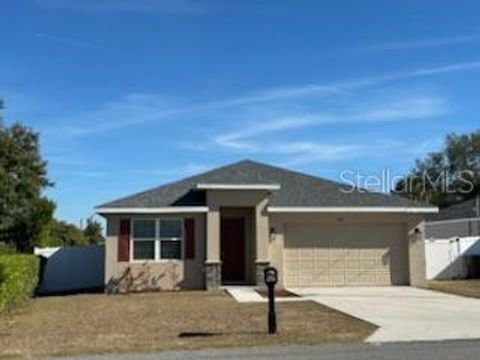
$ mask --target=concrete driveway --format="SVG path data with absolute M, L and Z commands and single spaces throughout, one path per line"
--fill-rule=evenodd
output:
M 301 296 L 377 325 L 381 327 L 366 340 L 369 342 L 416 341 L 480 338 L 480 299 L 469 298 L 410 287 L 345 287 L 341 288 L 293 288 L 289 290 Z

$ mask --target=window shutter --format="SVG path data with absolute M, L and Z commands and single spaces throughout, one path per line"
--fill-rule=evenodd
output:
M 194 259 L 195 257 L 195 224 L 194 219 L 185 219 L 184 222 L 185 232 L 184 230 L 185 236 L 185 259 Z
M 120 219 L 120 231 L 118 241 L 118 262 L 129 262 L 130 252 L 130 219 Z

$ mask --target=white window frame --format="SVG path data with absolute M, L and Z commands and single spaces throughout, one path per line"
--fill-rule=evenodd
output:
M 184 260 L 184 242 L 185 244 L 184 237 L 184 218 L 157 218 L 157 230 L 158 242 L 156 246 L 158 254 L 157 261 L 179 261 Z M 181 255 L 179 259 L 174 259 L 170 258 L 162 259 L 161 256 L 161 247 L 162 241 L 180 241 L 180 245 Z M 160 223 L 162 220 L 173 221 L 180 221 L 181 227 L 181 233 L 180 237 L 160 237 Z
M 155 218 L 137 218 L 131 220 L 132 224 L 131 223 L 130 238 L 130 247 L 129 251 L 130 255 L 130 262 L 135 262 L 139 263 L 156 261 L 158 257 L 157 250 L 157 228 L 158 224 Z M 154 259 L 134 259 L 134 245 L 135 241 L 153 241 L 154 245 Z M 153 238 L 134 238 L 134 223 L 137 221 L 154 221 L 155 225 L 155 232 Z
M 184 220 L 183 218 L 161 217 L 155 218 L 151 217 L 145 218 L 137 218 L 131 219 L 132 223 L 130 234 L 130 262 L 134 263 L 157 262 L 162 262 L 183 261 L 185 254 L 185 241 Z M 135 221 L 146 221 L 155 221 L 155 235 L 154 239 L 146 238 L 135 239 L 133 233 L 134 235 L 134 225 Z M 154 241 L 154 259 L 134 259 L 134 241 Z M 178 238 L 160 237 L 160 220 L 176 221 L 180 221 L 181 225 L 181 236 Z M 177 259 L 169 258 L 161 258 L 161 244 L 162 240 L 167 241 L 181 241 L 181 258 Z

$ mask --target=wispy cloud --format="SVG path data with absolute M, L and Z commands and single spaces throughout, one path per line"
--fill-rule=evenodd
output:
M 105 47 L 99 45 L 92 42 L 72 38 L 68 37 L 52 35 L 44 33 L 35 33 L 34 36 L 35 38 L 43 40 L 50 42 L 57 43 L 65 45 L 91 49 L 100 50 L 105 50 Z
M 351 114 L 345 118 L 345 122 L 364 121 L 379 121 L 406 120 L 415 119 L 430 118 L 439 115 L 441 115 L 447 111 L 447 101 L 443 98 L 435 96 L 428 96 L 416 97 L 408 97 L 380 104 L 376 103 L 363 103 L 354 107 Z M 337 122 L 343 120 L 337 118 Z
M 468 62 L 463 62 L 437 66 L 389 73 L 377 76 L 361 78 L 357 79 L 339 82 L 332 85 L 337 88 L 345 90 L 352 90 L 376 86 L 397 81 L 420 78 L 437 75 L 461 72 L 479 70 L 480 68 L 480 61 L 472 61 Z
M 480 61 L 472 61 L 470 62 L 463 62 L 444 65 L 388 73 L 376 76 L 359 78 L 323 84 L 309 84 L 271 89 L 239 97 L 220 100 L 193 108 L 193 110 L 221 109 L 235 106 L 302 98 L 324 97 L 345 95 L 352 91 L 381 85 L 392 82 L 411 79 L 458 72 L 480 70 Z
M 130 94 L 118 101 L 114 101 L 106 103 L 100 108 L 90 112 L 79 114 L 71 118 L 68 122 L 72 124 L 63 129 L 65 134 L 71 136 L 82 136 L 108 132 L 121 128 L 132 126 L 144 123 L 159 121 L 184 112 L 184 108 L 177 106 L 170 100 L 166 97 L 161 95 L 137 94 Z M 54 133 L 56 127 L 51 129 Z M 81 118 L 81 122 L 77 121 Z
M 71 152 L 67 152 L 63 149 L 63 153 L 55 152 L 47 152 L 44 154 L 46 159 L 48 159 L 48 165 L 52 164 L 56 166 L 79 167 L 87 165 L 91 165 L 92 161 L 88 161 L 80 158 Z
M 89 178 L 93 179 L 98 178 L 104 178 L 110 175 L 108 173 L 100 171 L 95 171 L 87 170 L 83 169 L 83 170 L 74 171 L 68 170 L 64 170 L 58 171 L 57 175 L 61 175 L 62 177 Z
M 157 123 L 171 131 L 176 131 L 178 124 L 190 131 L 196 127 L 198 132 L 190 138 L 191 144 L 183 137 L 179 138 L 173 137 L 168 140 L 172 146 L 208 153 L 219 151 L 237 156 L 251 156 L 282 157 L 285 163 L 297 165 L 318 161 L 329 161 L 354 157 L 362 153 L 365 145 L 352 143 L 348 140 L 330 141 L 326 138 L 312 138 L 309 134 L 317 133 L 315 128 L 332 125 L 351 124 L 356 126 L 380 123 L 431 119 L 444 114 L 449 110 L 449 103 L 447 99 L 430 91 L 416 90 L 403 84 L 394 91 L 386 91 L 382 85 L 400 79 L 420 77 L 475 69 L 480 66 L 480 62 L 452 64 L 440 67 L 433 67 L 337 82 L 329 85 L 311 84 L 262 90 L 241 96 L 200 103 L 194 103 L 160 94 L 131 94 L 117 101 L 108 102 L 96 110 L 63 118 L 46 129 L 51 139 L 56 138 L 64 142 L 69 138 L 78 142 L 83 137 L 115 131 L 140 125 Z M 154 170 L 150 175 L 167 178 L 174 170 Z M 177 173 L 175 177 L 188 176 L 187 172 Z M 59 126 L 62 122 L 70 125 Z
M 377 76 L 340 81 L 328 84 L 310 84 L 270 89 L 255 92 L 245 95 L 196 104 L 192 103 L 178 103 L 161 94 L 131 94 L 117 101 L 108 102 L 96 110 L 67 117 L 69 125 L 62 134 L 72 136 L 82 136 L 102 133 L 146 123 L 165 121 L 174 118 L 190 118 L 201 115 L 206 116 L 232 114 L 237 114 L 253 105 L 257 106 L 256 111 L 263 109 L 269 112 L 273 109 L 290 104 L 298 105 L 304 102 L 314 103 L 323 98 L 337 98 L 357 91 L 376 87 L 397 81 L 468 71 L 475 71 L 480 69 L 480 61 L 472 61 L 418 69 L 389 73 Z M 289 120 L 279 121 L 279 125 L 264 125 L 271 126 L 288 127 Z M 58 131 L 58 126 L 54 126 L 54 132 Z M 294 123 L 300 119 L 292 119 Z M 306 118 L 301 121 L 311 121 Z M 425 102 L 422 106 L 428 106 Z M 65 117 L 61 122 L 65 123 Z
M 137 169 L 131 172 L 136 176 L 142 176 L 166 178 L 175 178 L 189 176 L 203 172 L 211 169 L 211 164 L 195 163 L 186 163 L 188 164 L 181 165 L 177 167 L 170 167 L 158 169 L 154 168 L 142 169 Z
M 300 153 L 313 154 L 321 154 L 322 157 L 335 157 L 340 154 L 349 152 L 354 149 L 358 149 L 360 147 L 357 145 L 333 144 L 312 142 L 310 141 L 292 141 L 288 142 L 280 142 L 276 144 L 272 144 L 273 146 L 265 151 L 271 151 L 275 153 L 282 154 L 296 154 Z
M 362 98 L 348 108 L 343 104 L 327 113 L 321 111 L 301 116 L 279 117 L 266 120 L 257 119 L 257 123 L 245 124 L 239 129 L 218 135 L 213 138 L 216 145 L 234 150 L 257 151 L 266 147 L 264 143 L 255 141 L 258 137 L 269 133 L 301 128 L 332 124 L 353 123 L 367 123 L 430 118 L 434 116 L 443 114 L 447 109 L 446 99 L 433 96 L 407 96 L 403 98 L 386 99 L 382 97 L 374 100 L 366 100 Z M 294 148 L 306 150 L 312 143 L 296 143 Z M 282 147 L 268 146 L 269 149 L 274 150 L 278 153 L 282 153 Z M 324 153 L 320 147 L 316 147 L 319 153 Z
M 325 96 L 346 93 L 341 88 L 334 85 L 306 84 L 306 85 L 286 87 L 266 90 L 254 93 L 249 95 L 220 100 L 206 104 L 198 109 L 205 109 L 203 110 L 214 109 L 221 109 L 236 106 L 258 104 L 275 101 L 298 98 Z
M 297 165 L 319 161 L 332 161 L 347 157 L 352 157 L 352 154 L 356 154 L 366 146 L 358 144 L 346 144 L 330 142 L 294 141 L 285 141 L 287 142 L 282 142 L 267 144 L 264 151 L 269 154 L 280 155 L 284 155 L 288 156 L 288 161 L 289 165 Z
M 196 14 L 206 13 L 211 7 L 204 2 L 197 0 L 35 0 L 39 5 L 50 8 L 64 9 L 93 12 L 131 12 L 154 13 L 173 13 Z
M 480 34 L 477 33 L 473 34 L 468 34 L 448 37 L 424 39 L 417 40 L 399 41 L 389 42 L 377 44 L 369 45 L 362 48 L 362 51 L 371 52 L 398 50 L 418 49 L 427 48 L 431 48 L 465 44 L 474 43 L 480 42 Z
M 283 160 L 281 165 L 288 167 L 304 166 L 321 162 L 322 163 L 336 161 L 347 159 L 357 159 L 368 157 L 369 159 L 378 158 L 382 158 L 394 154 L 397 161 L 404 162 L 407 167 L 411 165 L 412 158 L 420 157 L 433 151 L 440 149 L 443 142 L 443 137 L 435 137 L 431 140 L 423 141 L 393 138 L 389 137 L 381 140 L 352 142 L 344 143 L 304 143 L 306 144 L 292 142 L 291 144 L 285 143 L 278 144 L 288 149 L 283 153 L 288 156 L 281 157 Z M 338 169 L 329 171 L 338 173 Z
M 296 116 L 275 118 L 274 120 L 262 121 L 257 124 L 250 125 L 239 130 L 219 135 L 214 138 L 214 141 L 219 145 L 235 149 L 244 150 L 256 150 L 259 146 L 247 141 L 248 138 L 255 137 L 268 133 L 286 130 L 311 125 L 319 122 L 318 116 L 310 116 Z
M 429 139 L 409 146 L 402 146 L 402 150 L 404 154 L 417 157 L 424 156 L 424 155 L 432 152 L 437 151 L 442 148 L 442 146 L 444 143 L 444 136 L 434 136 Z

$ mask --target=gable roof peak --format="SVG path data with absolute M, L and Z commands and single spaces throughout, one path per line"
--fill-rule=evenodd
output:
M 349 185 L 273 165 L 267 164 L 249 159 L 244 159 L 239 161 L 221 166 L 205 172 L 198 174 L 139 193 L 128 196 L 100 206 L 101 207 L 119 207 L 132 208 L 139 207 L 192 206 L 204 206 L 206 202 L 205 191 L 195 191 L 198 184 L 252 185 L 259 184 L 278 184 L 281 188 L 270 196 L 270 205 L 274 206 L 321 207 L 396 206 L 424 206 L 399 197 L 388 194 L 359 191 L 345 191 Z

